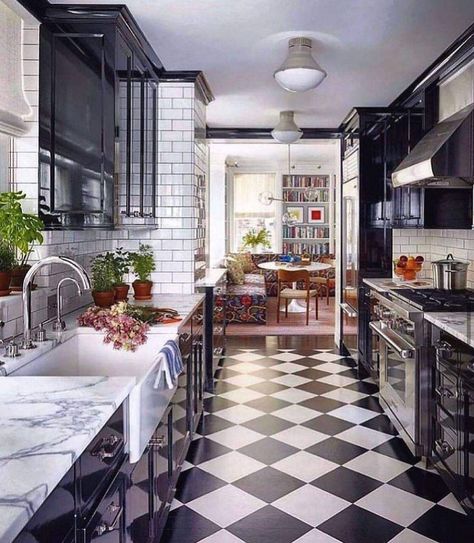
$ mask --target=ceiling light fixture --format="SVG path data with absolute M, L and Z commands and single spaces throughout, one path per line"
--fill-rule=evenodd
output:
M 294 111 L 281 111 L 280 114 L 280 118 L 279 122 L 276 127 L 272 130 L 271 134 L 274 139 L 279 142 L 287 144 L 294 143 L 299 140 L 303 136 L 303 132 L 296 124 L 294 120 Z
M 274 73 L 274 77 L 278 84 L 286 90 L 292 92 L 303 92 L 317 87 L 323 80 L 328 75 L 314 59 L 311 54 L 312 48 L 312 40 L 305 37 L 297 37 L 289 40 L 289 52 L 287 58 L 279 69 Z

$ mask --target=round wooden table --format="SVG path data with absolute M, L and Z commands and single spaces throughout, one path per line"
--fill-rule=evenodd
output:
M 265 270 L 276 271 L 281 269 L 287 271 L 293 271 L 306 270 L 311 273 L 312 272 L 327 270 L 333 267 L 329 264 L 315 262 L 305 265 L 293 265 L 289 263 L 284 263 L 273 261 L 268 262 L 259 263 L 258 267 Z M 305 306 L 300 305 L 296 299 L 293 299 L 288 306 L 288 312 L 293 313 L 301 313 L 306 311 Z M 293 288 L 296 289 L 296 282 L 293 283 Z M 279 311 L 285 311 L 284 308 Z

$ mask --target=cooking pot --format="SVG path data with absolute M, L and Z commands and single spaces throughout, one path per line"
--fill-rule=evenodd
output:
M 462 290 L 466 288 L 467 272 L 469 262 L 462 261 L 454 259 L 453 254 L 448 254 L 445 260 L 432 261 L 433 283 L 434 288 L 446 290 Z

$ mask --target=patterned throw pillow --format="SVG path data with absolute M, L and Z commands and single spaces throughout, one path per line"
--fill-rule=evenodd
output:
M 244 273 L 252 273 L 254 270 L 254 264 L 252 258 L 252 256 L 250 252 L 245 252 L 241 253 L 234 253 L 230 254 L 230 257 L 240 262 Z
M 226 257 L 226 265 L 230 280 L 231 283 L 238 285 L 243 285 L 244 283 L 245 276 L 242 265 L 239 261 L 231 257 Z

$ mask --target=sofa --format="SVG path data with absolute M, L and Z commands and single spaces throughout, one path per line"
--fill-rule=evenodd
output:
M 245 273 L 243 284 L 233 284 L 228 281 L 225 297 L 219 295 L 216 300 L 216 305 L 226 307 L 225 314 L 227 324 L 237 323 L 266 324 L 267 318 L 267 297 L 276 297 L 277 293 L 277 272 L 264 270 L 257 267 L 263 262 L 275 261 L 278 260 L 279 255 L 275 253 L 263 253 L 261 254 L 251 254 L 252 268 L 249 273 Z M 316 272 L 315 275 L 324 276 L 334 275 L 333 269 L 326 272 Z M 332 255 L 324 255 L 320 257 L 315 256 L 314 260 L 317 261 L 324 257 L 329 257 Z M 334 291 L 335 281 L 332 283 L 332 292 Z M 223 319 L 224 313 L 219 312 Z

